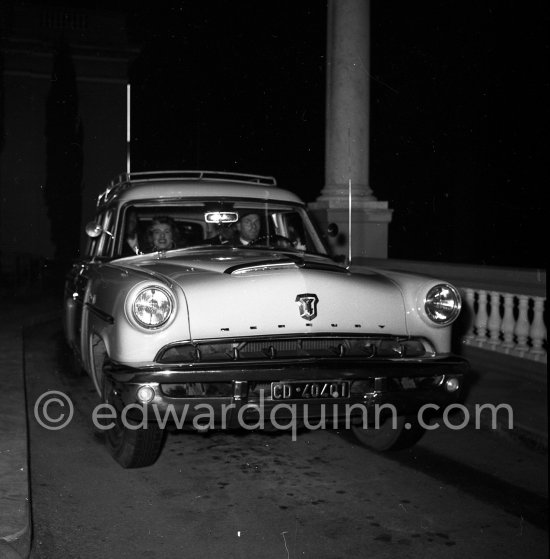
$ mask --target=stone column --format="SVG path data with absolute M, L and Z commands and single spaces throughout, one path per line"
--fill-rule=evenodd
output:
M 330 240 L 334 255 L 347 255 L 349 251 L 349 224 L 351 216 L 351 256 L 387 258 L 388 234 L 388 225 L 391 220 L 392 210 L 388 209 L 388 203 L 376 199 L 369 184 L 370 38 L 370 0 L 328 0 L 327 50 L 326 133 L 325 160 L 325 185 L 319 198 L 308 206 L 321 228 L 325 230 L 329 223 L 337 223 L 340 234 Z M 351 213 L 348 207 L 351 193 Z

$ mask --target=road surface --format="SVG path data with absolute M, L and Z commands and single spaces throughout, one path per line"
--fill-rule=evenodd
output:
M 377 454 L 362 448 L 347 431 L 304 431 L 293 441 L 290 434 L 214 432 L 207 435 L 190 432 L 169 433 L 159 460 L 151 467 L 125 471 L 107 454 L 102 433 L 93 427 L 92 412 L 98 401 L 90 379 L 77 371 L 63 342 L 59 325 L 54 322 L 25 331 L 25 366 L 28 397 L 34 542 L 31 559 L 242 558 L 286 559 L 363 558 L 546 558 L 548 554 L 547 511 L 547 456 L 501 434 L 467 428 L 459 431 L 442 428 L 427 434 L 414 449 L 391 454 Z M 33 406 L 42 394 L 54 390 L 68 395 L 75 409 L 71 422 L 61 430 L 42 428 L 34 416 Z

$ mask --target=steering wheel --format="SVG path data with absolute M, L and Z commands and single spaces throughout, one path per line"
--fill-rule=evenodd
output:
M 250 246 L 263 245 L 273 245 L 280 248 L 292 248 L 293 244 L 290 239 L 282 235 L 274 234 L 268 235 L 262 235 L 250 242 Z

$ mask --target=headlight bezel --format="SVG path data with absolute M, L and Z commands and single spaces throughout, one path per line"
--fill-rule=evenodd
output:
M 128 294 L 126 301 L 126 314 L 132 324 L 136 327 L 145 332 L 156 332 L 165 328 L 171 324 L 176 313 L 176 299 L 170 288 L 165 285 L 146 282 L 148 283 L 142 283 L 134 287 Z M 140 313 L 137 306 L 142 298 L 146 307 L 146 301 L 145 294 L 148 292 L 153 292 L 151 297 L 155 297 L 156 292 L 160 293 L 165 303 L 156 308 L 162 309 L 166 307 L 164 313 L 161 309 L 161 319 L 154 323 L 140 318 Z M 149 316 L 152 317 L 154 313 L 150 311 Z
M 462 299 L 458 290 L 452 285 L 448 283 L 438 283 L 429 287 L 423 297 L 422 308 L 423 314 L 431 325 L 439 327 L 445 327 L 451 325 L 459 316 L 462 306 Z M 448 301 L 451 303 L 449 307 Z

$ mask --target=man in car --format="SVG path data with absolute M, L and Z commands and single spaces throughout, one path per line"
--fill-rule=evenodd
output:
M 242 215 L 236 225 L 237 233 L 237 244 L 246 246 L 252 243 L 258 239 L 260 233 L 261 223 L 259 214 L 251 212 L 252 213 L 246 213 Z

